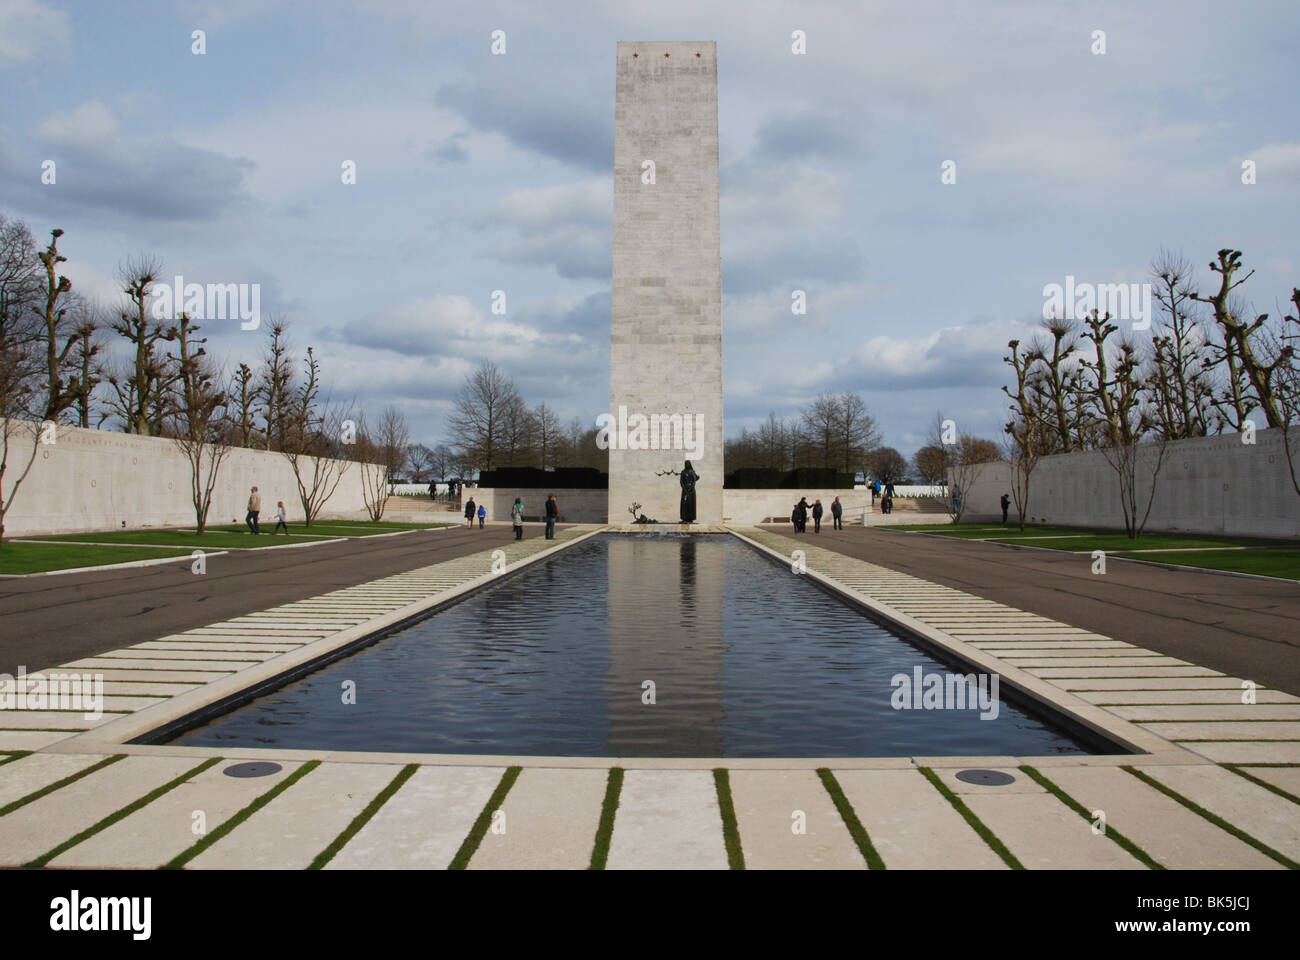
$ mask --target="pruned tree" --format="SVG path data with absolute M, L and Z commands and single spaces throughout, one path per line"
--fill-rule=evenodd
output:
M 74 326 L 75 343 L 71 357 L 72 368 L 76 371 L 70 387 L 74 398 L 73 405 L 77 415 L 77 424 L 82 428 L 90 428 L 92 417 L 99 407 L 95 397 L 96 390 L 104 378 L 105 368 L 101 358 L 105 349 L 105 344 L 100 336 L 102 324 L 98 308 L 92 304 L 82 304 Z M 102 414 L 94 426 L 103 420 Z
M 197 535 L 203 536 L 220 467 L 230 449 L 222 434 L 227 396 L 220 386 L 222 375 L 211 364 L 204 348 L 207 339 L 196 337 L 200 327 L 191 321 L 187 313 L 181 313 L 177 330 L 177 352 L 176 411 L 173 417 L 173 443 L 186 458 L 190 468 L 192 502 L 195 512 Z
M 1194 280 L 1192 264 L 1177 254 L 1162 249 L 1150 268 L 1162 320 L 1153 332 L 1144 385 L 1150 397 L 1161 432 L 1170 440 L 1205 435 L 1224 421 L 1215 412 L 1214 379 L 1207 354 L 1208 336 L 1196 312 L 1197 304 L 1192 298 Z
M 1011 340 L 1008 344 L 1011 353 L 1003 358 L 1014 370 L 1017 385 L 1014 394 L 1004 385 L 1003 390 L 1011 401 L 1011 420 L 1005 425 L 1004 459 L 1008 464 L 1011 487 L 1011 496 L 1017 510 L 1019 530 L 1024 530 L 1028 508 L 1032 475 L 1041 454 L 1043 421 L 1042 392 L 1040 384 L 1039 354 L 1033 352 L 1019 353 L 1020 340 Z
M 1241 266 L 1242 252 L 1225 248 L 1218 251 L 1216 261 L 1209 264 L 1211 271 L 1220 274 L 1219 290 L 1208 296 L 1192 293 L 1189 298 L 1210 305 L 1224 341 L 1224 360 L 1229 363 L 1230 386 L 1235 385 L 1235 375 L 1238 368 L 1250 385 L 1254 402 L 1263 414 L 1269 427 L 1280 427 L 1284 421 L 1277 394 L 1277 381 L 1280 369 L 1289 363 L 1295 348 L 1288 343 L 1270 359 L 1261 355 L 1259 340 L 1268 318 L 1267 314 L 1258 315 L 1252 322 L 1240 318 L 1241 309 L 1231 302 L 1230 295 L 1254 275 L 1252 270 L 1239 279 L 1234 279 Z
M 304 358 L 304 378 L 293 392 L 286 415 L 284 443 L 280 451 L 293 470 L 307 528 L 316 519 L 324 505 L 331 498 L 349 467 L 349 462 L 341 457 L 345 448 L 356 442 L 357 432 L 355 420 L 349 418 L 347 409 L 321 396 L 320 367 L 310 346 Z
M 228 389 L 227 416 L 230 424 L 233 441 L 243 448 L 251 448 L 257 438 L 256 418 L 259 390 L 252 368 L 246 363 L 240 362 L 232 375 Z
M 127 299 L 109 328 L 124 338 L 133 350 L 134 358 L 126 369 L 112 372 L 107 379 L 113 390 L 112 409 L 124 421 L 126 432 L 149 436 L 158 434 L 169 410 L 170 388 L 177 376 L 170 358 L 159 345 L 159 341 L 173 342 L 179 333 L 170 318 L 153 318 L 147 303 L 162 268 L 160 261 L 151 257 L 141 257 L 129 260 L 119 267 L 118 275 Z
M 54 229 L 47 249 L 37 254 L 46 274 L 46 289 L 41 311 L 38 341 L 44 366 L 45 402 L 41 420 L 57 423 L 63 411 L 71 407 L 76 401 L 77 386 L 67 382 L 69 355 L 78 337 L 67 320 L 71 296 L 71 280 L 57 273 L 59 264 L 68 259 L 57 251 L 57 242 L 64 230 Z
M 288 338 L 288 323 L 274 317 L 268 325 L 263 356 L 263 365 L 257 382 L 256 395 L 263 417 L 263 438 L 267 450 L 284 450 L 287 434 L 295 427 L 291 422 L 295 394 L 293 388 L 293 367 Z
M 1152 442 L 1142 443 L 1151 426 L 1151 417 L 1144 404 L 1144 393 L 1139 371 L 1141 363 L 1139 350 L 1130 338 L 1120 340 L 1114 364 L 1114 376 L 1108 388 L 1112 393 L 1118 429 L 1102 431 L 1099 447 L 1106 461 L 1117 477 L 1126 533 L 1130 539 L 1139 539 L 1149 516 L 1158 486 L 1158 479 L 1169 444 L 1168 439 L 1158 434 Z

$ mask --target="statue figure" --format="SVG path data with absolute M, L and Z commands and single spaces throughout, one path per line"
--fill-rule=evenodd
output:
M 695 521 L 696 515 L 695 485 L 699 478 L 693 469 L 690 461 L 686 459 L 684 468 L 680 475 L 681 494 L 680 511 L 680 518 L 682 523 L 691 523 Z

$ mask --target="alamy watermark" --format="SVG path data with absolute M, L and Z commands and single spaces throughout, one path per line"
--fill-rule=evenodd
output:
M 0 710 L 30 710 L 81 711 L 87 720 L 99 720 L 103 715 L 103 674 L 56 673 L 44 674 L 38 672 L 28 675 L 24 665 L 19 665 L 17 676 L 0 672 Z
M 920 666 L 915 666 L 911 675 L 902 672 L 892 676 L 890 683 L 895 690 L 891 696 L 891 706 L 896 710 L 980 710 L 980 720 L 992 720 L 997 718 L 1000 709 L 998 695 L 1000 677 L 996 674 L 977 674 L 925 673 Z
M 1105 284 L 1077 283 L 1073 275 L 1067 275 L 1065 285 L 1053 283 L 1043 286 L 1043 319 L 1083 320 L 1091 316 L 1094 310 L 1115 320 L 1131 322 L 1134 332 L 1150 328 L 1152 291 L 1149 283 L 1121 283 Z
M 155 284 L 149 291 L 154 300 L 151 308 L 152 317 L 159 320 L 176 320 L 182 312 L 195 320 L 216 320 L 239 319 L 241 330 L 257 330 L 260 325 L 260 284 L 235 283 L 217 284 L 185 283 L 183 276 L 175 275 L 173 285 Z
M 620 404 L 617 414 L 603 413 L 596 418 L 598 432 L 595 442 L 598 449 L 629 450 L 681 450 L 690 453 L 688 459 L 697 460 L 703 457 L 704 415 L 687 413 L 655 414 L 628 413 L 628 408 Z

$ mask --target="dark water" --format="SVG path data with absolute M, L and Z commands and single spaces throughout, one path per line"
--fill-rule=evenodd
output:
M 953 671 L 834 597 L 729 536 L 603 536 L 562 552 L 412 627 L 177 738 L 183 744 L 410 752 L 651 757 L 788 757 L 1077 754 L 1094 751 L 1002 700 L 995 719 L 981 719 L 979 709 L 893 709 L 891 677 Z M 343 703 L 344 682 L 355 682 L 355 704 Z M 646 681 L 653 682 L 654 704 L 647 703 Z

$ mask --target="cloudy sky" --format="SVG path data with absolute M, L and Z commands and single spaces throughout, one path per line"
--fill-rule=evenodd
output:
M 261 284 L 262 312 L 289 318 L 295 347 L 315 346 L 334 391 L 375 410 L 391 401 L 405 409 L 417 440 L 440 441 L 451 396 L 480 357 L 491 357 L 513 377 L 526 398 L 590 422 L 607 407 L 615 45 L 618 40 L 715 40 L 718 46 L 727 435 L 830 389 L 861 392 L 891 445 L 911 454 L 938 408 L 975 434 L 999 434 L 1006 340 L 1028 335 L 1042 311 L 1046 283 L 1142 281 L 1162 245 L 1205 267 L 1220 247 L 1240 248 L 1257 272 L 1244 291 L 1261 311 L 1275 311 L 1300 281 L 1299 6 L 1290 0 L 1111 2 L 777 2 L 533 3 L 358 0 L 351 2 L 0 0 L 0 212 L 25 219 L 39 238 L 58 226 L 74 287 L 109 307 L 120 299 L 113 278 L 119 260 L 147 252 L 190 281 Z M 231 364 L 260 356 L 262 332 L 215 320 L 205 326 L 215 353 Z M 790 316 L 793 289 L 807 291 L 808 316 Z M 507 314 L 492 315 L 492 290 L 507 291 Z M 506 55 L 491 54 L 494 30 L 506 31 Z M 792 53 L 792 31 L 805 31 L 806 54 Z M 1244 160 L 1255 161 L 1256 184 L 1241 183 Z M 44 161 L 55 160 L 56 183 L 42 184 Z M 343 162 L 355 162 L 356 184 L 342 184 Z M 204 30 L 206 53 L 194 54 L 193 30 Z M 955 163 L 956 183 L 942 183 L 943 162 Z

